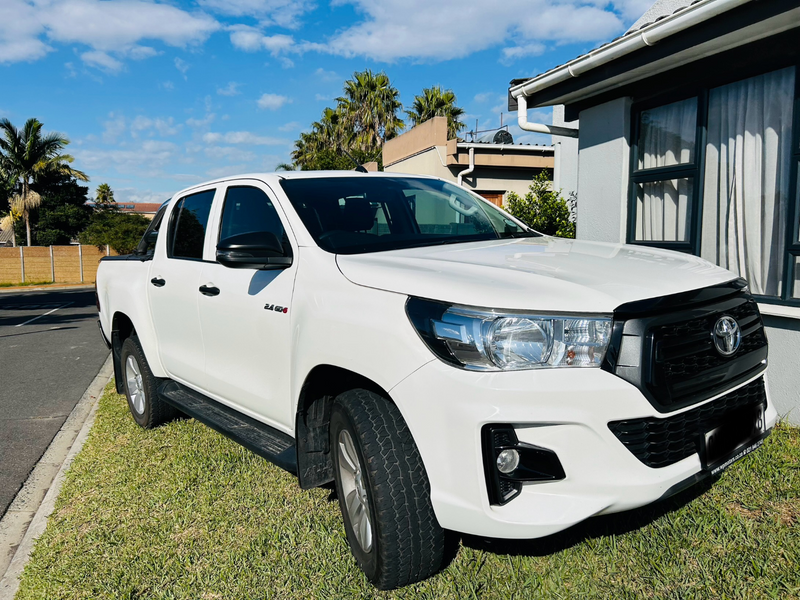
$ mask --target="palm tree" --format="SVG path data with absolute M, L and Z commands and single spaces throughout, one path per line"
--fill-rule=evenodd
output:
M 341 112 L 337 109 L 325 108 L 320 121 L 312 123 L 311 132 L 303 132 L 295 143 L 295 147 L 291 155 L 293 163 L 303 168 L 308 168 L 315 163 L 316 155 L 326 150 L 337 151 L 343 145 L 349 145 L 349 137 L 348 132 L 344 126 Z
M 74 159 L 71 155 L 60 152 L 70 141 L 59 133 L 42 134 L 42 123 L 34 118 L 28 119 L 22 129 L 18 130 L 7 118 L 0 119 L 0 158 L 3 170 L 14 179 L 20 191 L 14 194 L 10 199 L 12 209 L 22 215 L 26 225 L 27 245 L 31 246 L 30 215 L 41 203 L 41 196 L 30 188 L 40 175 L 56 172 L 73 177 L 82 181 L 88 181 L 86 174 L 69 166 Z
M 391 83 L 384 71 L 376 74 L 368 69 L 361 72 L 354 72 L 353 79 L 345 81 L 344 96 L 337 98 L 339 108 L 346 130 L 352 133 L 353 138 L 347 141 L 355 144 L 356 148 L 369 153 L 380 148 L 385 141 L 394 137 L 406 126 L 396 113 L 403 108 L 399 100 L 399 92 Z
M 2 158 L 0 154 L 0 208 L 8 202 L 8 211 L 0 209 L 0 231 L 14 228 L 15 216 L 10 204 L 10 198 L 12 194 L 15 183 L 12 177 L 7 173 L 3 167 Z M 12 233 L 12 245 L 15 245 L 15 235 Z
M 105 209 L 114 208 L 116 205 L 113 191 L 107 183 L 103 183 L 97 186 L 95 204 L 96 208 L 101 209 Z
M 457 137 L 459 131 L 467 126 L 459 120 L 465 113 L 464 109 L 456 106 L 456 96 L 452 90 L 444 90 L 439 85 L 423 89 L 422 95 L 416 95 L 411 110 L 407 110 L 406 113 L 414 126 L 418 125 L 436 116 L 443 116 L 448 118 L 448 138 L 453 139 Z

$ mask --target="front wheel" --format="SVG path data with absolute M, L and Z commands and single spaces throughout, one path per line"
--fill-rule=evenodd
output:
M 404 586 L 431 577 L 443 567 L 445 558 L 445 532 L 438 524 L 430 500 L 430 486 L 421 457 L 409 430 L 396 406 L 382 396 L 367 390 L 359 389 L 346 392 L 337 397 L 332 408 L 330 436 L 337 490 L 349 546 L 361 569 L 377 588 L 385 590 Z

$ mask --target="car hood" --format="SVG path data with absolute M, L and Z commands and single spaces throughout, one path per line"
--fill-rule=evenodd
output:
M 572 240 L 543 236 L 539 237 L 465 243 L 352 255 L 337 255 L 337 263 L 344 276 L 353 283 L 368 287 L 462 305 L 520 310 L 610 313 L 623 303 L 696 289 L 732 280 L 735 275 L 700 258 L 682 253 L 640 246 Z

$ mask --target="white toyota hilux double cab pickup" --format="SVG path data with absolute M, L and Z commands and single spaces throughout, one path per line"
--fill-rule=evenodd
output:
M 442 568 L 452 531 L 497 538 L 532 538 L 553 534 L 592 516 L 627 510 L 665 498 L 715 474 L 760 445 L 778 418 L 766 390 L 767 341 L 759 310 L 744 280 L 697 257 L 653 248 L 562 239 L 539 234 L 470 191 L 436 178 L 383 173 L 291 172 L 225 178 L 181 191 L 160 208 L 134 255 L 103 258 L 96 278 L 102 335 L 113 351 L 117 390 L 126 395 L 135 422 L 153 428 L 180 412 L 195 418 L 297 475 L 302 489 L 335 482 L 348 542 L 360 567 L 378 589 L 396 588 L 430 576 Z

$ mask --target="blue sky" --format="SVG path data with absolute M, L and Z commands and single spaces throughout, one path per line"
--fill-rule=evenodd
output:
M 91 176 L 90 193 L 101 183 L 109 183 L 120 201 L 163 201 L 177 190 L 216 177 L 245 172 L 270 171 L 280 162 L 288 162 L 293 142 L 341 92 L 343 81 L 363 68 L 386 71 L 407 106 L 423 88 L 437 83 L 454 91 L 472 129 L 477 118 L 480 129 L 498 126 L 510 78 L 539 74 L 623 33 L 650 5 L 649 0 L 506 0 L 497 3 L 466 0 L 295 0 L 205 0 L 161 2 L 142 0 L 0 0 L 0 114 L 19 127 L 31 116 L 40 119 L 48 130 L 61 132 L 73 141 L 67 150 L 76 157 L 75 166 Z M 526 135 L 512 127 L 516 142 L 549 143 L 547 136 Z M 549 110 L 539 110 L 529 118 L 549 122 Z

